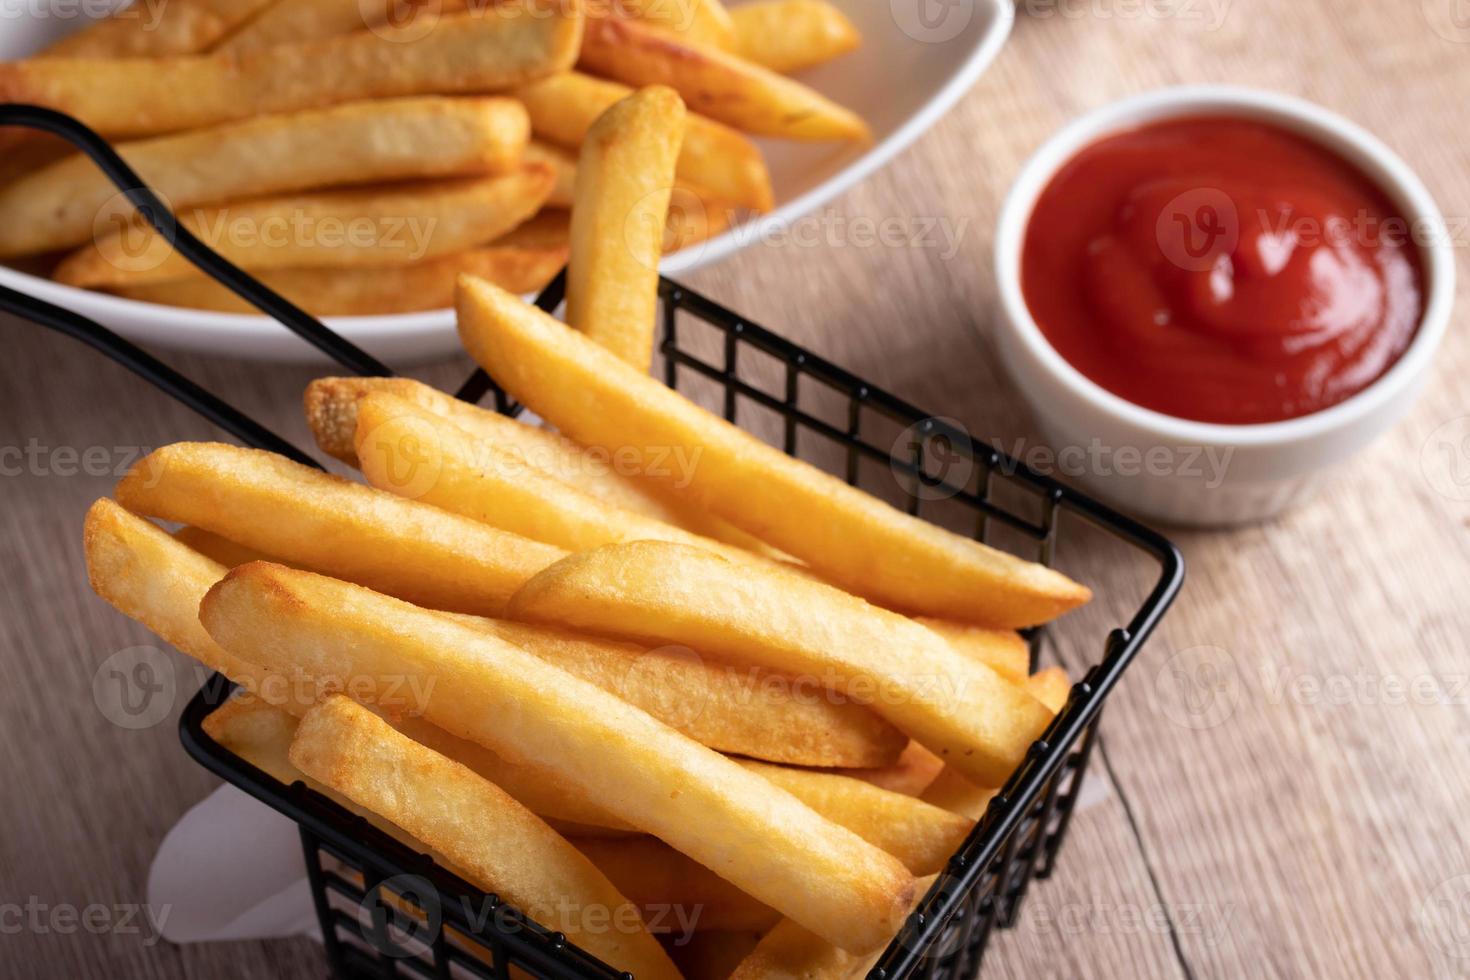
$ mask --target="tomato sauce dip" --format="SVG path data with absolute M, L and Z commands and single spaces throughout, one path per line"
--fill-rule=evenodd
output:
M 1037 199 L 1026 231 L 1021 260 L 1021 285 L 1028 308 L 1044 336 L 1067 362 L 1103 388 L 1137 405 L 1184 419 L 1227 424 L 1265 423 L 1299 417 L 1330 407 L 1371 385 L 1401 357 L 1417 330 L 1424 310 L 1424 276 L 1414 231 L 1380 187 L 1342 157 L 1305 137 L 1271 123 L 1214 116 L 1171 119 L 1104 137 L 1081 151 L 1060 169 Z

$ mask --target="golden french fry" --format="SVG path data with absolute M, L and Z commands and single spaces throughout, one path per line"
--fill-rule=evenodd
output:
M 413 741 L 347 697 L 335 696 L 309 711 L 301 721 L 290 751 L 290 761 L 301 771 L 389 821 L 445 856 L 472 881 L 616 968 L 649 977 L 676 980 L 680 976 L 667 955 L 642 925 L 637 909 L 579 851 L 507 793 L 465 767 Z
M 566 298 L 568 323 L 634 367 L 645 372 L 651 367 L 658 308 L 658 267 L 663 248 L 676 163 L 684 129 L 685 108 L 677 93 L 664 86 L 649 86 L 614 104 L 593 123 L 582 145 L 577 168 Z
M 569 209 L 573 206 L 577 169 L 575 156 L 563 148 L 537 140 L 532 140 L 526 145 L 523 156 L 527 162 L 540 163 L 551 167 L 555 175 L 553 188 L 545 203 L 546 208 Z
M 720 49 L 665 34 L 637 22 L 615 18 L 589 18 L 578 64 L 581 69 L 637 87 L 659 84 L 675 88 L 691 110 L 755 135 L 810 141 L 871 139 L 868 127 L 859 116 L 808 87 Z
M 1030 662 L 1029 647 L 1024 637 L 1012 630 L 997 630 L 929 617 L 918 617 L 917 621 L 941 636 L 959 652 L 980 663 L 985 664 L 1013 683 L 1022 683 L 1026 680 Z
M 735 34 L 734 51 L 742 57 L 778 73 L 789 74 L 820 64 L 855 50 L 861 43 L 861 34 L 843 12 L 824 0 L 756 0 L 739 5 L 731 12 Z
M 944 767 L 943 760 L 917 742 L 909 741 L 894 764 L 884 767 L 856 768 L 838 768 L 831 770 L 836 774 L 864 781 L 879 788 L 911 796 L 920 796 L 939 774 Z
M 851 777 L 745 760 L 741 764 L 790 793 L 827 818 L 855 832 L 865 840 L 898 858 L 915 875 L 937 873 L 964 841 L 975 821 L 907 795 L 885 790 Z
M 681 937 L 697 930 L 763 931 L 775 925 L 781 915 L 656 838 L 641 836 L 615 839 L 575 839 L 571 842 L 625 895 L 641 909 L 651 930 Z
M 692 112 L 686 118 L 686 129 L 676 170 L 679 178 L 712 198 L 757 211 L 769 211 L 775 203 L 770 177 L 758 148 L 740 132 Z M 578 148 L 598 115 L 633 92 L 628 86 L 576 72 L 562 72 L 518 88 L 514 93 L 528 108 L 534 133 L 540 138 L 568 149 Z
M 676 526 L 611 505 L 560 480 L 491 443 L 477 441 L 471 433 L 432 411 L 388 392 L 371 392 L 357 402 L 356 458 L 369 484 L 383 491 L 416 500 L 512 533 L 572 551 L 632 540 L 667 540 L 705 549 L 735 561 L 772 564 L 771 560 L 725 543 L 687 532 Z M 402 461 L 412 457 L 418 465 L 405 469 Z
M 798 675 L 871 707 L 901 730 L 975 780 L 998 786 L 1012 772 L 1050 718 L 1045 707 L 987 667 L 956 653 L 942 638 L 916 623 L 812 579 L 769 566 L 731 562 L 708 551 L 670 542 L 638 541 L 573 554 L 533 577 L 509 601 L 506 617 L 623 638 L 685 644 L 714 656 Z
M 193 551 L 223 566 L 216 578 L 222 577 L 224 571 L 242 564 L 260 560 L 280 560 L 257 550 L 246 547 L 217 534 L 192 526 L 186 525 L 171 534 L 173 538 Z
M 289 785 L 305 778 L 289 759 L 289 750 L 298 726 L 298 717 L 256 698 L 233 698 L 216 709 L 203 720 L 202 728 L 213 740 L 280 782 Z
M 735 41 L 735 28 L 731 13 L 717 0 L 607 0 L 608 14 L 618 16 L 629 16 L 672 34 L 719 48 L 730 49 Z M 596 11 L 595 3 L 589 10 Z
M 694 188 L 676 184 L 671 194 L 663 246 L 663 254 L 670 254 L 701 243 L 727 231 L 734 222 L 734 209 L 719 202 L 705 199 Z
M 904 743 L 902 734 L 865 707 L 794 689 L 779 675 L 762 671 L 740 671 L 703 661 L 695 652 L 680 647 L 647 649 L 636 645 L 592 638 L 553 628 L 496 620 L 467 618 L 473 625 L 619 697 L 702 744 L 727 753 L 793 765 L 826 767 L 886 765 L 894 760 Z
M 534 216 L 497 240 L 495 244 L 507 247 L 532 248 L 557 248 L 570 250 L 570 214 L 567 210 L 551 206 L 548 199 L 547 205 Z M 559 171 L 555 179 L 559 182 L 563 179 Z
M 306 417 L 321 450 L 355 467 L 358 463 L 355 447 L 358 402 L 372 392 L 383 391 L 408 400 L 529 465 L 608 504 L 771 557 L 777 557 L 758 540 L 723 521 L 666 493 L 656 484 L 628 474 L 610 454 L 589 450 L 554 432 L 515 421 L 503 415 L 463 402 L 416 381 L 402 378 L 325 378 L 312 382 L 305 394 Z M 662 464 L 684 475 L 697 460 L 672 453 Z
M 422 504 L 328 475 L 271 453 L 214 443 L 181 443 L 159 449 L 135 465 L 117 486 L 117 499 L 128 509 L 162 519 L 195 525 L 262 552 L 448 611 L 493 615 L 501 611 L 508 596 L 537 571 L 557 560 L 564 552 Z
M 861 975 L 858 970 L 869 958 L 848 953 L 806 930 L 790 919 L 785 919 L 768 932 L 729 976 L 729 980 L 840 980 Z
M 325 191 L 184 210 L 178 220 L 218 253 L 243 268 L 262 270 L 410 265 L 484 245 L 522 223 L 539 209 L 555 179 L 549 168 L 527 164 L 506 175 L 438 180 L 378 189 Z M 115 287 L 198 278 L 198 269 L 152 229 L 133 222 L 64 258 L 54 274 L 58 281 L 80 287 Z
M 465 94 L 503 91 L 570 67 L 580 46 L 583 18 L 577 4 L 561 4 L 559 12 L 506 3 L 493 16 L 466 14 L 441 19 L 426 36 L 413 25 L 273 47 L 238 56 L 230 53 L 147 59 L 48 58 L 0 64 L 0 101 L 33 103 L 70 114 L 112 139 L 138 137 L 199 128 L 262 114 L 287 112 L 358 100 L 427 94 Z
M 485 247 L 407 265 L 352 268 L 281 269 L 254 273 L 257 279 L 304 310 L 320 317 L 369 316 L 407 313 L 451 308 L 458 276 L 468 274 L 490 281 L 508 290 L 524 294 L 540 291 L 565 265 L 569 250 L 564 246 L 537 247 L 493 244 Z M 113 290 L 118 295 L 139 301 L 227 313 L 258 313 L 258 309 L 212 279 L 198 276 L 188 279 L 123 287 Z
M 163 3 L 133 3 L 107 18 L 98 21 L 47 47 L 39 57 L 138 58 L 191 54 L 207 50 L 218 40 L 278 0 L 168 0 Z
M 945 767 L 922 794 L 923 801 L 978 821 L 998 790 L 975 785 L 952 767 Z M 1064 671 L 1058 667 L 1049 667 L 1024 680 L 1022 686 L 1054 715 L 1062 709 L 1070 692 L 1070 683 Z
M 354 104 L 255 119 L 199 131 L 119 145 L 118 152 L 172 208 L 238 201 L 311 189 L 382 181 L 496 173 L 516 168 L 528 138 L 529 124 L 523 106 L 509 98 L 413 98 Z M 114 185 L 86 158 L 74 155 L 0 189 L 0 258 L 72 247 L 134 223 L 133 208 L 121 200 Z
M 504 389 L 576 442 L 650 463 L 676 450 L 699 455 L 682 491 L 691 500 L 801 561 L 832 582 L 889 608 L 996 627 L 1017 628 L 1044 622 L 1088 600 L 1091 592 L 1057 572 L 959 536 L 903 512 L 750 435 L 624 363 L 572 329 L 491 284 L 465 278 L 457 298 L 459 332 L 466 349 Z M 643 474 L 672 488 L 672 481 L 649 470 Z
M 400 675 L 432 687 L 424 719 L 456 736 L 480 743 L 513 763 L 531 760 L 557 772 L 613 814 L 658 837 L 748 893 L 845 948 L 873 950 L 895 931 L 911 898 L 913 880 L 900 863 L 728 759 L 669 728 L 638 709 L 520 649 L 447 617 L 333 579 L 257 562 L 231 571 L 205 598 L 199 616 L 210 635 L 228 649 L 246 650 L 266 667 L 306 678 Z
M 398 0 L 289 0 L 274 4 L 212 49 L 216 52 L 238 53 L 383 27 L 393 12 L 400 10 L 411 24 L 417 16 L 436 17 L 441 11 L 439 5 L 424 4 L 421 12 L 415 0 L 403 3 Z

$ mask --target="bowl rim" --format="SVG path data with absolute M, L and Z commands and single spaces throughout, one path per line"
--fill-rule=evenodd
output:
M 950 78 L 893 131 L 827 179 L 763 215 L 755 216 L 716 237 L 667 256 L 659 265 L 662 275 L 676 275 L 721 261 L 770 232 L 790 224 L 842 194 L 891 162 L 938 122 L 975 84 L 1006 44 L 1015 22 L 1015 6 L 1007 0 L 976 0 L 988 11 L 991 22 L 977 31 L 972 48 L 964 54 Z M 261 331 L 274 331 L 279 325 L 260 313 L 226 313 L 169 306 L 69 286 L 0 264 L 0 283 L 103 322 L 128 337 L 172 348 L 200 349 L 196 343 L 170 344 L 167 337 L 208 332 L 211 349 L 233 348 L 237 354 L 251 355 L 240 346 L 275 337 Z M 352 342 L 372 346 L 376 341 L 425 342 L 454 326 L 454 309 L 444 308 L 413 313 L 323 318 L 324 322 Z
M 1455 264 L 1443 217 L 1429 190 L 1403 159 L 1365 128 L 1326 108 L 1298 97 L 1270 91 L 1231 85 L 1174 86 L 1142 93 L 1094 109 L 1050 136 L 1024 164 L 1001 209 L 995 239 L 995 272 L 1004 322 L 1037 362 L 1094 410 L 1171 441 L 1198 445 L 1269 446 L 1300 442 L 1347 428 L 1382 410 L 1424 374 L 1447 328 L 1454 296 Z M 1426 229 L 1429 241 L 1418 243 L 1428 287 L 1426 301 L 1417 332 L 1398 360 L 1373 383 L 1333 406 L 1295 418 L 1265 423 L 1227 424 L 1196 421 L 1144 408 L 1103 388 L 1072 365 L 1045 338 L 1025 302 L 1020 283 L 1020 260 L 1024 236 L 1035 202 L 1057 171 L 1082 148 L 1105 136 L 1144 124 L 1190 115 L 1234 116 L 1271 122 L 1318 142 L 1363 170 L 1389 196 L 1412 227 Z

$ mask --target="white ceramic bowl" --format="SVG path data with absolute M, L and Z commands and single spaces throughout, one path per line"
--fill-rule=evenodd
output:
M 1192 525 L 1229 525 L 1262 520 L 1276 515 L 1307 493 L 1323 470 L 1357 452 L 1404 415 L 1419 392 L 1448 323 L 1454 294 L 1454 260 L 1442 217 L 1430 194 L 1404 161 L 1364 129 L 1316 105 L 1279 94 L 1229 87 L 1184 87 L 1152 92 L 1101 108 L 1072 123 L 1045 143 L 1024 167 L 1003 208 L 995 245 L 1000 307 L 999 346 L 1004 363 L 1029 402 L 1063 476 L 1122 508 L 1164 522 Z M 1197 115 L 1221 115 L 1269 121 L 1315 140 L 1358 167 L 1385 191 L 1412 226 L 1428 231 L 1420 245 L 1426 282 L 1425 311 L 1419 330 L 1400 359 L 1371 386 L 1331 408 L 1291 420 L 1253 425 L 1221 425 L 1185 420 L 1140 407 L 1102 388 L 1066 362 L 1044 337 L 1027 308 L 1020 284 L 1020 260 L 1026 228 L 1035 202 L 1059 168 L 1084 147 L 1109 134 L 1162 119 Z
M 784 229 L 854 185 L 895 156 L 941 117 L 972 85 L 1004 44 L 1015 16 L 1012 0 L 962 0 L 939 7 L 937 18 L 920 19 L 916 0 L 834 0 L 862 31 L 865 43 L 859 51 L 800 76 L 803 81 L 859 112 L 869 122 L 876 140 L 869 146 L 761 141 L 771 170 L 778 206 L 773 212 L 710 241 L 668 257 L 662 268 L 666 274 L 680 274 L 721 259 L 772 231 Z M 198 312 L 142 303 L 79 290 L 0 267 L 0 282 L 91 317 L 142 344 L 271 360 L 320 361 L 322 356 L 279 325 L 263 317 Z M 333 319 L 330 325 L 386 362 L 399 365 L 443 355 L 457 348 L 452 310 L 416 314 Z M 23 57 L 86 22 L 45 14 L 48 5 L 0 0 L 0 61 Z M 68 11 L 96 5 L 65 5 Z

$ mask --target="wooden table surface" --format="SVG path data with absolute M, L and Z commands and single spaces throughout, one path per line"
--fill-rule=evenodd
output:
M 1465 599 L 1470 560 L 1470 340 L 1455 322 L 1424 396 L 1405 423 L 1331 478 L 1319 498 L 1278 523 L 1231 533 L 1178 533 L 1191 568 L 1185 594 L 1109 706 L 1089 806 L 1079 813 L 1056 877 L 1033 888 L 1018 927 L 995 940 L 982 974 L 989 977 L 1446 977 L 1470 975 L 1470 840 L 1461 817 L 1470 794 L 1470 603 Z M 1082 111 L 1136 91 L 1185 82 L 1241 82 L 1303 95 L 1349 115 L 1381 136 L 1416 167 L 1457 229 L 1465 309 L 1464 217 L 1470 216 L 1470 29 L 1461 0 L 1343 3 L 1332 0 L 1063 0 L 1033 4 L 998 61 L 953 113 L 890 167 L 829 207 L 830 218 L 933 221 L 956 234 L 955 247 L 869 247 L 841 239 L 814 247 L 767 243 L 692 278 L 693 285 L 928 409 L 1005 440 L 1032 436 L 1025 410 L 996 365 L 991 340 L 991 231 L 1000 200 L 1023 160 L 1050 132 Z M 172 723 L 124 731 L 94 706 L 92 678 L 108 656 L 151 639 L 87 592 L 79 552 L 80 517 L 140 448 L 213 433 L 188 413 L 71 343 L 9 322 L 0 411 L 4 504 L 0 511 L 0 772 L 0 977 L 322 977 L 321 950 L 307 939 L 171 947 L 122 928 L 91 929 L 33 910 L 143 902 L 149 862 L 167 828 L 217 782 L 183 756 Z M 175 364 L 303 445 L 308 440 L 296 406 L 311 371 L 178 356 Z M 466 370 L 462 360 L 419 372 L 443 384 Z

